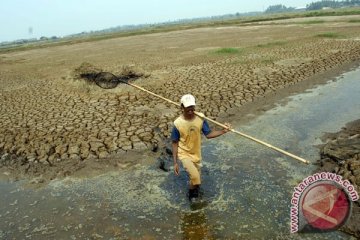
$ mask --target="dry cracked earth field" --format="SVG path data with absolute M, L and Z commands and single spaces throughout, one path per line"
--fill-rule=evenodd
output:
M 76 78 L 76 69 L 88 62 L 100 69 L 114 73 L 120 73 L 124 67 L 144 73 L 149 77 L 136 80 L 134 83 L 178 103 L 181 94 L 193 93 L 199 102 L 197 110 L 212 118 L 233 115 L 245 105 L 257 99 L 271 96 L 274 92 L 316 78 L 320 74 L 339 69 L 350 64 L 359 63 L 360 57 L 360 16 L 348 16 L 346 17 L 331 17 L 311 19 L 299 19 L 258 24 L 238 25 L 223 27 L 211 27 L 118 38 L 0 54 L 0 146 L 2 174 L 9 175 L 15 174 L 19 177 L 44 175 L 49 179 L 68 175 L 92 162 L 99 164 L 104 163 L 120 167 L 131 161 L 135 163 L 137 158 L 132 152 L 137 151 L 150 152 L 157 145 L 161 146 L 170 133 L 172 122 L 179 113 L 178 108 L 124 84 L 110 90 L 102 89 L 81 79 Z

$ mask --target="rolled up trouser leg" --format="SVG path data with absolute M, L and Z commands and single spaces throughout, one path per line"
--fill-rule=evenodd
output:
M 200 170 L 201 166 L 200 163 L 196 163 L 189 159 L 181 159 L 182 164 L 188 174 L 190 179 L 191 185 L 195 186 L 196 185 L 200 185 L 201 183 L 201 177 Z

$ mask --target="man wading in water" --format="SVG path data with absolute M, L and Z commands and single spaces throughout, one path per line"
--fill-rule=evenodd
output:
M 208 139 L 217 137 L 226 133 L 231 129 L 230 124 L 224 124 L 229 128 L 225 128 L 222 130 L 211 130 L 206 120 L 205 120 L 194 114 L 195 108 L 195 100 L 194 96 L 188 94 L 181 97 L 181 106 L 182 114 L 174 122 L 174 126 L 171 134 L 175 175 L 179 176 L 179 171 L 178 158 L 188 174 L 190 179 L 189 190 L 189 200 L 191 201 L 195 199 L 199 196 L 199 189 L 201 182 L 201 131 Z

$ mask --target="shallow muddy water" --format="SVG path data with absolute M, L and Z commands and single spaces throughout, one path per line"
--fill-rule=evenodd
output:
M 338 231 L 320 234 L 290 234 L 290 200 L 293 189 L 302 179 L 314 172 L 315 166 L 302 164 L 295 160 L 234 134 L 230 133 L 222 137 L 204 142 L 203 155 L 203 203 L 199 206 L 190 206 L 186 196 L 186 176 L 183 171 L 180 177 L 176 177 L 170 172 L 165 172 L 157 168 L 155 163 L 149 166 L 136 165 L 124 170 L 86 179 L 67 178 L 61 181 L 54 180 L 46 187 L 39 190 L 33 190 L 22 187 L 22 182 L 0 182 L 0 239 L 157 239 L 272 239 L 277 237 L 287 239 L 351 239 L 351 237 Z M 334 81 L 293 97 L 285 104 L 281 104 L 259 116 L 244 126 L 232 123 L 235 129 L 248 134 L 314 162 L 318 157 L 318 150 L 314 145 L 321 143 L 319 139 L 324 132 L 336 132 L 346 123 L 359 118 L 360 110 L 360 68 L 342 75 Z

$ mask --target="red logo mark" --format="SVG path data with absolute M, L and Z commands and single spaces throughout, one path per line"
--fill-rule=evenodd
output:
M 301 203 L 303 214 L 308 223 L 313 227 L 320 230 L 331 230 L 339 227 L 344 224 L 349 216 L 351 206 L 347 196 L 344 191 L 333 184 L 329 183 L 320 183 L 313 186 L 306 192 Z

